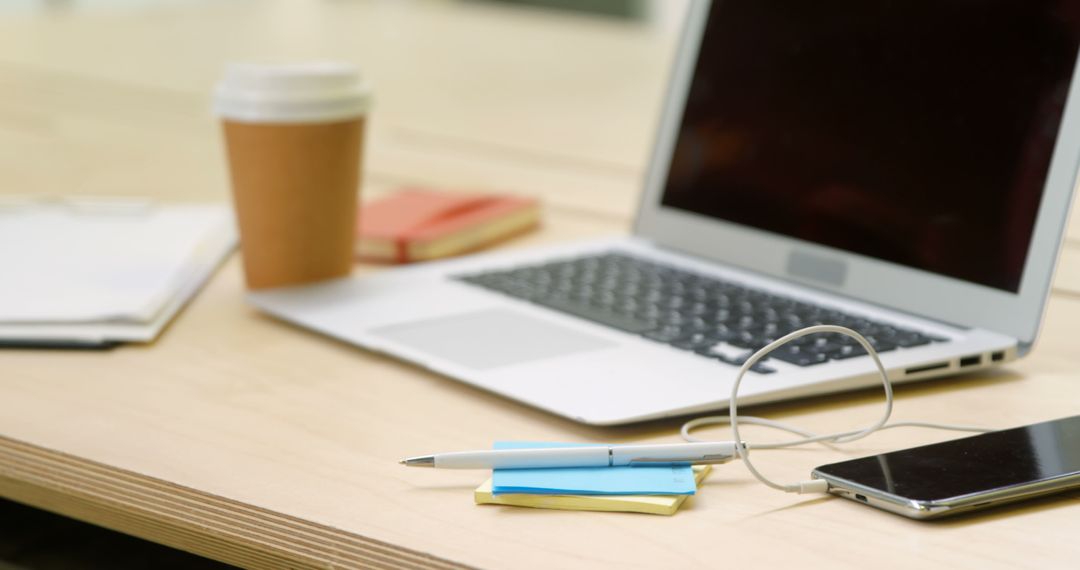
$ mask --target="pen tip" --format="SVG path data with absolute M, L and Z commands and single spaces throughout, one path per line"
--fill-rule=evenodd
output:
M 434 467 L 434 456 L 419 456 L 417 457 L 410 457 L 399 461 L 400 464 L 412 467 Z

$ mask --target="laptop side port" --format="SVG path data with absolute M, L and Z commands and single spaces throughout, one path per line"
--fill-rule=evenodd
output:
M 960 359 L 959 363 L 960 367 L 966 367 L 978 365 L 980 364 L 982 359 L 981 355 L 974 355 L 966 357 Z
M 949 367 L 949 362 L 944 362 L 905 369 L 905 375 L 910 375 L 937 370 L 945 369 Z
M 991 360 L 994 362 L 1002 362 L 1005 358 L 1005 351 L 996 351 L 991 354 Z

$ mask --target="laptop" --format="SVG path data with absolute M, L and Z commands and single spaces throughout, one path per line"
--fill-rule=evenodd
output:
M 391 355 L 476 387 L 586 424 L 611 425 L 724 409 L 739 366 L 751 352 L 788 332 L 813 324 L 839 324 L 858 330 L 874 344 L 893 382 L 921 381 L 999 365 L 1028 354 L 1036 340 L 1062 238 L 1080 156 L 1080 111 L 1075 81 L 1080 30 L 1080 13 L 1064 3 L 1015 1 L 972 3 L 965 0 L 771 2 L 733 0 L 691 3 L 670 80 L 633 235 L 535 249 L 499 251 L 312 285 L 251 293 L 250 302 L 280 319 L 364 348 Z M 764 403 L 873 386 L 880 381 L 869 357 L 844 336 L 819 335 L 779 349 L 749 372 L 741 387 L 740 404 Z

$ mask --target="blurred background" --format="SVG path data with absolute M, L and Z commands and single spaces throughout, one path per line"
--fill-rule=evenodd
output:
M 227 197 L 224 161 L 216 125 L 210 114 L 210 92 L 224 65 L 231 61 L 347 60 L 358 64 L 375 87 L 376 106 L 369 136 L 366 179 L 370 187 L 414 183 L 480 187 L 542 196 L 555 206 L 584 207 L 596 201 L 581 195 L 599 193 L 623 215 L 631 216 L 658 113 L 662 91 L 687 0 L 532 0 L 334 0 L 303 2 L 288 0 L 7 0 L 0 3 L 0 159 L 5 192 L 154 195 L 178 201 Z M 62 183 L 78 178 L 80 188 L 59 188 Z

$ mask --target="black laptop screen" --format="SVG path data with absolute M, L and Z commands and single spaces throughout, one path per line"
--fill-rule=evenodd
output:
M 1080 42 L 1080 0 L 727 0 L 712 4 L 662 201 L 664 205 L 1008 291 L 1018 290 Z

